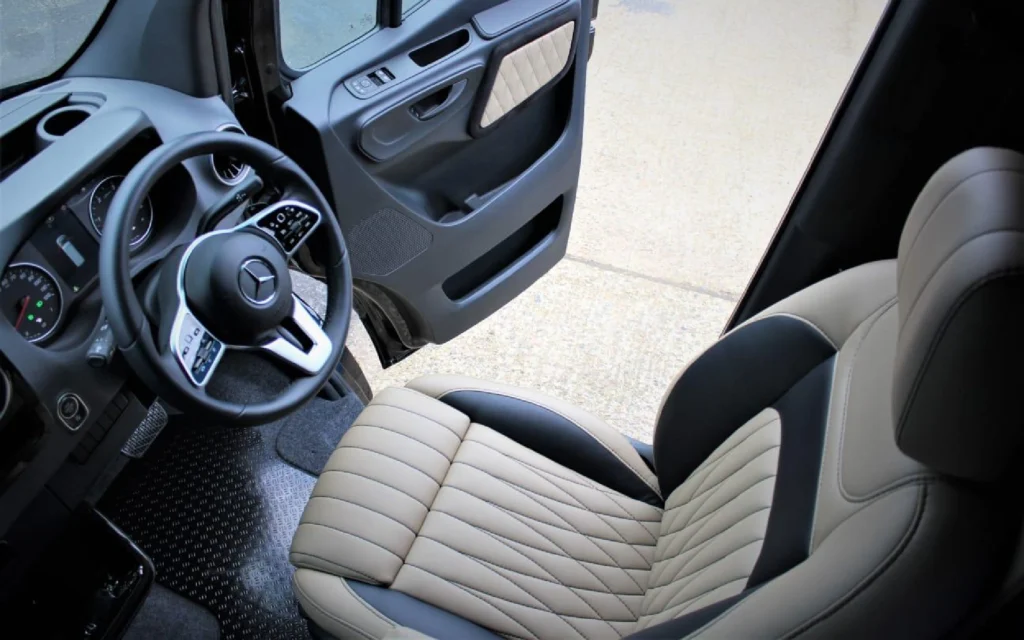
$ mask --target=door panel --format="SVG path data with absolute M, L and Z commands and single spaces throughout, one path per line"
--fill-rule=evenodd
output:
M 285 150 L 311 172 L 334 203 L 348 242 L 360 303 L 388 317 L 405 348 L 445 342 L 487 317 L 531 285 L 565 255 L 580 167 L 586 66 L 589 44 L 590 4 L 576 0 L 428 0 L 395 29 L 382 29 L 291 82 L 292 97 L 285 102 L 278 135 Z

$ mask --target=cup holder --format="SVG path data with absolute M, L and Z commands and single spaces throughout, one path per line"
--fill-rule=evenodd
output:
M 63 107 L 52 111 L 41 119 L 36 128 L 37 140 L 40 151 L 82 123 L 93 113 L 94 109 L 80 105 L 72 105 Z

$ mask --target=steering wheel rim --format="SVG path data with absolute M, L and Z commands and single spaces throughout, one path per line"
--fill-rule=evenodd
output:
M 233 425 L 256 425 L 272 421 L 290 413 L 314 396 L 327 381 L 342 357 L 352 309 L 352 280 L 348 254 L 340 226 L 329 203 L 309 176 L 293 161 L 277 149 L 257 139 L 228 132 L 211 132 L 183 136 L 162 145 L 149 153 L 125 177 L 110 204 L 100 245 L 99 266 L 101 292 L 108 320 L 118 346 L 133 370 L 156 393 L 180 410 L 196 412 Z M 167 171 L 187 159 L 214 153 L 229 154 L 248 164 L 267 181 L 277 185 L 292 197 L 320 212 L 320 223 L 301 238 L 300 245 L 315 231 L 325 236 L 326 255 L 327 311 L 322 330 L 330 342 L 331 352 L 317 372 L 294 380 L 283 392 L 271 399 L 254 403 L 244 403 L 214 398 L 192 380 L 161 330 L 158 342 L 133 286 L 130 271 L 130 220 L 150 190 Z M 198 236 L 189 248 L 216 232 Z M 283 252 L 283 246 L 273 239 L 271 243 Z M 179 268 L 183 274 L 187 255 Z M 292 306 L 301 307 L 296 298 Z

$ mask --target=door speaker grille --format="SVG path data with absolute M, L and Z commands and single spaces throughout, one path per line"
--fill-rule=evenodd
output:
M 409 262 L 427 250 L 432 242 L 432 234 L 426 229 L 400 212 L 390 208 L 382 208 L 373 215 L 359 223 L 345 234 L 349 249 L 353 270 L 358 275 L 381 276 L 388 275 Z

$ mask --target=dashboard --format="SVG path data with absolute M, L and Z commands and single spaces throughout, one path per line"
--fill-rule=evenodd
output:
M 40 499 L 55 499 L 70 507 L 97 493 L 123 446 L 146 414 L 149 402 L 121 361 L 94 357 L 98 342 L 113 350 L 99 292 L 98 255 L 108 209 L 125 175 L 150 151 L 169 139 L 197 132 L 240 128 L 233 114 L 218 97 L 197 98 L 139 81 L 97 78 L 65 79 L 0 103 L 0 143 L 4 150 L 0 172 L 0 537 L 23 513 L 39 508 Z M 132 275 L 141 278 L 173 249 L 194 239 L 209 213 L 229 201 L 237 204 L 223 224 L 234 224 L 241 215 L 253 181 L 245 181 L 249 169 L 229 159 L 206 156 L 188 159 L 162 177 L 134 215 L 130 246 Z

